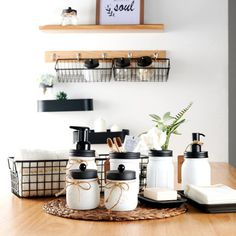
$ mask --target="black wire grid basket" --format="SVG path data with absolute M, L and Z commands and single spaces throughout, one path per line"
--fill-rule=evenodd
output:
M 53 160 L 14 160 L 14 157 L 8 157 L 8 164 L 10 172 L 11 180 L 11 189 L 12 193 L 19 197 L 24 197 L 28 198 L 35 197 L 40 197 L 53 196 L 60 191 L 65 187 L 66 166 L 69 159 Z M 96 160 L 98 174 L 100 185 L 100 191 L 103 192 L 105 184 L 105 176 L 104 163 L 109 156 L 106 154 L 101 154 Z M 148 156 L 141 156 L 140 169 L 140 191 L 142 191 L 146 185 L 146 172 L 148 160 Z
M 152 58 L 152 63 L 151 65 L 146 67 L 142 67 L 138 66 L 138 59 L 132 58 L 134 59 L 130 59 L 130 66 L 123 68 L 119 68 L 115 65 L 115 61 L 118 59 L 114 59 L 114 68 L 113 66 L 114 80 L 117 81 L 140 82 L 165 82 L 168 80 L 170 67 L 170 60 L 167 58 L 160 59 L 158 58 Z
M 57 59 L 55 67 L 56 72 L 57 76 L 58 82 L 108 82 L 110 81 L 112 77 L 112 73 L 113 63 L 112 59 L 96 59 L 99 63 L 98 67 L 92 69 L 88 69 L 85 65 L 85 61 L 89 60 L 91 59 Z
M 123 68 L 119 68 L 115 65 L 116 59 L 97 59 L 99 63 L 98 67 L 92 69 L 88 69 L 84 64 L 85 61 L 91 59 L 57 59 L 55 67 L 56 72 L 57 76 L 58 82 L 109 82 L 113 79 L 114 81 L 133 82 L 165 82 L 168 80 L 170 67 L 170 59 L 166 58 L 152 58 L 152 65 L 145 67 L 140 67 L 137 62 L 138 58 L 130 58 L 130 66 Z

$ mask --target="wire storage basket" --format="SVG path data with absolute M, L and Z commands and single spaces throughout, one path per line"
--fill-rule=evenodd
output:
M 11 182 L 11 189 L 12 193 L 19 197 L 27 198 L 38 197 L 46 197 L 53 196 L 57 193 L 65 188 L 66 167 L 67 165 L 68 159 L 50 160 L 15 160 L 14 157 L 8 157 L 8 164 L 10 172 Z M 109 154 L 102 154 L 96 158 L 96 162 L 98 173 L 100 191 L 103 192 L 105 185 L 105 161 L 109 158 Z M 146 185 L 146 172 L 148 160 L 148 156 L 141 156 L 140 169 L 140 190 L 141 192 Z
M 57 76 L 58 82 L 108 82 L 111 80 L 112 76 L 112 71 L 113 63 L 112 59 L 105 59 L 107 58 L 99 59 L 68 59 L 64 58 L 66 59 L 57 59 L 56 62 L 55 68 Z
M 130 62 L 128 66 L 124 67 L 117 66 L 117 61 L 121 59 L 116 58 L 115 60 L 114 58 L 114 80 L 117 81 L 139 82 L 166 82 L 168 79 L 170 67 L 170 59 L 166 58 L 151 58 L 150 65 L 146 66 L 147 65 L 141 66 L 139 64 L 139 62 L 140 58 L 133 58 L 127 59 L 131 61 Z

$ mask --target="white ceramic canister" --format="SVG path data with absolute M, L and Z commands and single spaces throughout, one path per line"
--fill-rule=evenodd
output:
M 71 178 L 67 178 L 66 183 L 67 183 L 66 192 L 66 202 L 68 207 L 72 209 L 83 210 L 87 210 L 94 209 L 98 207 L 100 203 L 100 191 L 98 181 L 97 171 L 93 169 L 86 169 L 86 165 L 85 164 L 81 164 L 79 169 L 75 169 L 70 171 Z
M 138 198 L 136 186 L 136 172 L 134 171 L 129 170 L 125 170 L 125 166 L 121 164 L 120 166 L 119 164 L 118 170 L 112 170 L 107 173 L 107 178 L 106 176 L 107 182 L 105 188 L 104 194 L 105 206 L 108 210 L 117 211 L 129 211 L 134 210 L 137 206 L 138 202 Z
M 186 185 L 191 184 L 199 186 L 207 186 L 211 185 L 211 170 L 210 165 L 208 161 L 208 152 L 206 151 L 202 151 L 201 149 L 201 145 L 203 144 L 200 140 L 200 136 L 205 136 L 204 134 L 198 133 L 193 133 L 192 136 L 193 141 L 192 142 L 189 146 L 191 146 L 191 150 L 184 153 L 185 160 L 182 166 L 182 189 L 185 190 L 186 186 Z
M 140 164 L 140 153 L 138 152 L 112 152 L 109 154 L 110 162 L 110 170 L 117 170 L 118 166 L 121 164 L 123 164 L 125 166 L 126 170 L 132 170 L 136 172 L 136 188 L 138 193 L 139 191 L 139 182 Z
M 95 160 L 95 150 L 80 150 L 72 149 L 71 151 L 70 149 L 70 154 L 68 163 L 66 168 L 67 172 L 67 176 L 71 174 L 70 173 L 69 171 L 75 169 L 79 169 L 81 163 L 87 164 L 86 165 L 87 169 L 93 169 L 97 170 L 97 168 Z
M 172 151 L 170 150 L 150 150 L 149 155 L 149 161 L 147 167 L 147 188 L 157 187 L 161 187 L 170 189 L 174 189 L 174 166 L 173 162 Z

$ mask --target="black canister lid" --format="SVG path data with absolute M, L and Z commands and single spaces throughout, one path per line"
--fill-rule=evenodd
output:
M 154 157 L 169 157 L 173 156 L 173 151 L 171 150 L 159 150 L 151 149 L 149 152 L 149 156 Z
M 206 151 L 197 152 L 193 152 L 187 151 L 189 152 L 185 152 L 184 155 L 185 158 L 208 158 L 208 152 Z
M 115 64 L 117 68 L 124 68 L 130 66 L 130 59 L 128 58 L 122 58 L 124 57 L 120 58 L 116 59 L 116 60 Z
M 73 179 L 92 179 L 97 178 L 97 170 L 93 169 L 86 169 L 86 164 L 82 163 L 81 165 L 80 163 L 80 167 L 81 168 L 77 169 L 70 170 L 70 174 Z
M 152 58 L 148 56 L 142 56 L 144 57 L 140 57 L 137 62 L 138 66 L 142 67 L 146 67 L 152 64 Z
M 113 159 L 140 159 L 140 153 L 138 152 L 111 152 L 109 155 L 110 158 Z
M 63 9 L 62 14 L 67 14 L 74 13 L 76 16 L 77 12 L 76 10 L 71 8 L 71 7 L 66 8 L 68 9 Z
M 94 59 L 87 59 L 86 61 L 85 59 L 84 66 L 89 69 L 93 69 L 99 66 L 99 64 L 98 60 Z
M 107 179 L 110 180 L 132 180 L 136 179 L 136 172 L 134 171 L 129 170 L 125 170 L 125 166 L 122 164 L 121 163 L 118 167 L 118 170 L 112 170 L 107 172 Z
M 95 150 L 79 150 L 73 149 L 71 150 L 70 151 L 70 156 L 79 157 L 95 157 Z

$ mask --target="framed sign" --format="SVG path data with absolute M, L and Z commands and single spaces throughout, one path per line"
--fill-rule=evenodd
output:
M 106 25 L 125 24 L 143 24 L 144 22 L 144 0 L 97 0 L 96 3 L 96 24 Z

